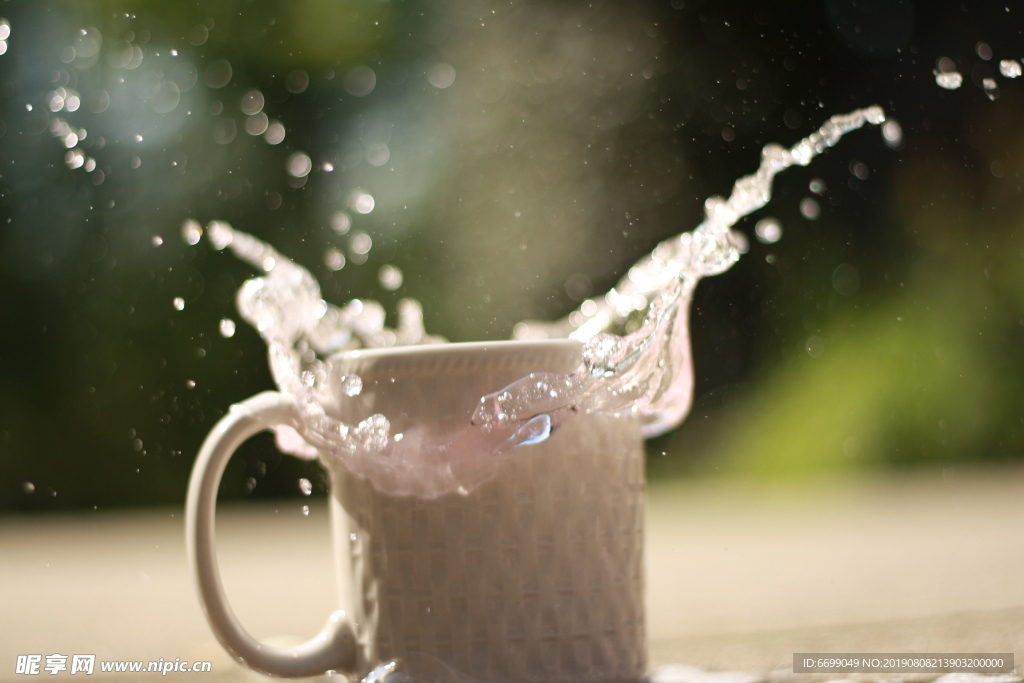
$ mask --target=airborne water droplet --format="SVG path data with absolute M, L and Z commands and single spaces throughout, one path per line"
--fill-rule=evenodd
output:
M 378 276 L 381 284 L 383 288 L 388 290 L 393 291 L 401 287 L 403 280 L 403 275 L 400 269 L 391 265 L 385 265 L 380 268 Z
M 963 78 L 961 74 L 955 71 L 949 72 L 940 72 L 936 71 L 935 74 L 936 83 L 941 87 L 948 90 L 955 90 L 961 87 Z
M 236 333 L 236 324 L 231 318 L 223 318 L 219 324 L 219 333 L 225 338 L 230 338 Z
M 902 145 L 903 137 L 903 133 L 902 128 L 898 122 L 893 119 L 888 119 L 882 128 L 882 134 L 887 146 L 893 149 L 897 149 Z
M 312 484 L 310 480 L 306 478 L 300 478 L 298 481 L 298 485 L 300 490 L 303 495 L 307 496 L 311 495 L 313 488 Z
M 1007 78 L 1016 78 L 1022 76 L 1022 66 L 1018 61 L 1010 59 L 1011 60 L 1001 60 L 999 64 L 1000 73 Z
M 181 311 L 185 308 L 185 300 L 181 297 L 175 297 L 173 300 L 173 305 L 176 310 Z
M 312 163 L 310 157 L 306 154 L 302 152 L 298 152 L 291 155 L 287 161 L 286 166 L 289 175 L 298 178 L 304 177 L 308 175 L 312 169 Z
M 324 262 L 327 267 L 334 271 L 338 271 L 344 267 L 346 261 L 344 255 L 337 249 L 332 247 L 327 249 L 324 253 Z
M 802 200 L 800 204 L 800 212 L 807 220 L 816 220 L 820 215 L 821 210 L 819 203 L 812 198 L 809 197 Z
M 198 222 L 192 219 L 186 219 L 182 225 L 182 236 L 185 242 L 190 245 L 197 245 L 203 233 L 203 229 Z
M 782 237 L 782 225 L 777 219 L 771 218 L 766 218 L 757 222 L 755 226 L 755 234 L 759 242 L 766 244 L 771 244 L 776 242 Z
M 358 375 L 348 374 L 341 379 L 341 387 L 344 394 L 350 397 L 355 397 L 361 393 L 363 386 L 362 380 Z

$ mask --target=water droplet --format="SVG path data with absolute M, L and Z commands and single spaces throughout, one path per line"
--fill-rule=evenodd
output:
M 440 63 L 430 67 L 427 72 L 427 78 L 431 85 L 439 89 L 443 89 L 447 88 L 453 84 L 456 77 L 456 71 L 450 64 L 444 63 Z
M 350 199 L 349 205 L 356 211 L 361 214 L 367 214 L 373 211 L 375 207 L 375 200 L 370 194 L 360 191 L 356 191 Z
M 74 149 L 67 152 L 64 159 L 67 166 L 72 169 L 76 169 L 83 166 L 85 158 L 84 153 L 79 149 Z
M 986 42 L 982 41 L 976 44 L 976 55 L 983 60 L 988 61 L 994 56 L 991 47 Z
M 11 26 L 8 20 L 0 17 L 0 40 L 8 40 L 11 34 Z
M 264 138 L 267 143 L 272 145 L 276 145 L 282 142 L 285 138 L 286 132 L 284 127 L 279 121 L 271 121 L 264 134 Z
M 893 119 L 888 119 L 882 128 L 882 134 L 885 141 L 886 145 L 892 149 L 897 149 L 902 146 L 903 138 L 903 133 L 902 128 L 898 122 Z
M 1007 78 L 1019 78 L 1022 74 L 1022 66 L 1018 61 L 1010 59 L 1012 60 L 1001 60 L 999 64 L 1000 73 Z
M 208 86 L 215 89 L 223 88 L 231 81 L 232 75 L 232 66 L 227 60 L 219 59 L 210 64 L 206 69 L 205 74 L 205 81 Z
M 181 297 L 175 297 L 173 300 L 173 305 L 176 310 L 180 311 L 184 310 L 185 306 L 185 300 Z
M 155 247 L 160 247 L 163 243 L 163 238 L 158 235 L 154 235 L 151 239 L 151 244 Z
M 350 229 L 352 224 L 351 219 L 347 213 L 343 211 L 336 211 L 331 218 L 331 226 L 335 233 L 342 235 L 347 234 Z
M 240 106 L 242 112 L 247 115 L 252 116 L 261 112 L 265 103 L 264 95 L 258 90 L 252 90 L 243 95 Z
M 231 318 L 222 318 L 219 324 L 219 331 L 222 337 L 227 338 L 233 337 L 236 331 L 236 324 Z
M 343 268 L 346 262 L 344 255 L 337 249 L 332 247 L 324 251 L 324 262 L 327 267 L 334 271 L 337 271 Z
M 376 76 L 373 70 L 364 66 L 360 66 L 349 71 L 344 80 L 344 88 L 351 94 L 357 96 L 366 96 L 374 89 L 376 82 Z
M 28 494 L 33 494 L 36 488 L 34 484 L 29 481 L 25 481 L 22 486 L 24 492 Z
M 392 292 L 402 286 L 403 279 L 403 275 L 400 269 L 391 265 L 385 265 L 380 268 L 378 275 L 379 280 L 383 288 Z
M 310 480 L 306 478 L 300 478 L 298 481 L 298 487 L 302 494 L 306 496 L 310 496 L 313 490 L 312 484 Z
M 245 124 L 246 133 L 255 136 L 264 134 L 269 129 L 269 120 L 265 113 L 261 112 L 247 118 Z
M 310 509 L 308 505 L 303 505 L 302 508 L 302 515 L 307 517 L 310 513 Z
M 809 197 L 804 199 L 800 203 L 800 212 L 807 220 L 815 220 L 820 217 L 820 206 L 815 199 Z
M 196 384 L 197 383 L 193 380 L 186 380 L 185 383 L 186 388 L 191 389 L 195 388 Z
M 361 393 L 363 386 L 362 380 L 358 375 L 352 374 L 347 374 L 341 378 L 341 387 L 342 391 L 346 396 L 355 397 Z
M 204 24 L 199 24 L 188 30 L 187 39 L 192 46 L 199 46 L 204 44 L 208 40 L 209 32 L 208 28 Z
M 293 71 L 287 76 L 285 85 L 287 90 L 293 94 L 299 94 L 305 91 L 309 84 L 309 77 L 306 71 L 300 69 Z
M 312 168 L 312 163 L 308 155 L 302 152 L 298 152 L 291 155 L 287 161 L 286 166 L 289 175 L 298 178 L 307 176 L 310 172 Z
M 808 338 L 805 344 L 806 352 L 813 358 L 818 358 L 823 354 L 824 348 L 824 342 L 822 338 L 816 335 L 815 335 Z
M 935 76 L 936 83 L 941 87 L 948 90 L 955 90 L 961 87 L 963 79 L 962 75 L 959 72 L 955 71 L 946 72 L 936 71 Z
M 827 189 L 827 185 L 824 180 L 819 178 L 815 178 L 810 181 L 809 186 L 809 190 L 813 193 L 817 195 L 823 195 Z
M 365 233 L 356 233 L 349 239 L 349 247 L 352 253 L 358 255 L 366 255 L 372 249 L 372 239 Z
M 390 150 L 388 146 L 384 144 L 373 144 L 368 147 L 366 153 L 366 160 L 373 166 L 382 166 L 387 163 L 390 158 Z
M 771 218 L 766 218 L 757 222 L 755 226 L 755 235 L 760 243 L 767 244 L 771 244 L 776 242 L 782 237 L 782 225 L 777 219 Z
M 990 100 L 995 100 L 999 95 L 999 90 L 996 81 L 992 78 L 984 78 L 982 81 L 982 86 Z

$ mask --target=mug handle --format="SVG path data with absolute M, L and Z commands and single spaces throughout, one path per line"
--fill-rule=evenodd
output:
M 357 653 L 352 624 L 343 611 L 334 612 L 322 631 L 304 644 L 289 648 L 272 647 L 256 640 L 240 625 L 225 597 L 216 559 L 214 518 L 218 488 L 226 465 L 237 448 L 251 436 L 277 425 L 296 425 L 300 418 L 293 399 L 281 393 L 268 391 L 255 395 L 236 405 L 216 424 L 203 443 L 190 478 L 186 507 L 186 542 L 190 564 L 194 570 L 202 605 L 208 621 L 218 639 L 228 652 L 251 669 L 269 675 L 288 677 L 303 677 L 319 675 L 329 671 L 352 671 L 356 667 Z

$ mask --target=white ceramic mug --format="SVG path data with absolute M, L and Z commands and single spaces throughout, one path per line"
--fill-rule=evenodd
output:
M 467 493 L 453 493 L 430 499 L 386 494 L 347 470 L 337 457 L 320 449 L 319 460 L 331 476 L 330 502 L 341 612 L 336 612 L 321 633 L 295 649 L 277 648 L 256 641 L 239 624 L 225 599 L 215 559 L 214 512 L 219 481 L 233 452 L 245 439 L 272 426 L 295 424 L 300 416 L 291 396 L 267 391 L 238 404 L 214 427 L 200 451 L 188 489 L 186 541 L 206 616 L 222 645 L 249 668 L 276 676 L 310 676 L 332 670 L 364 675 L 382 663 L 398 660 L 398 670 L 415 680 L 464 679 L 487 682 L 640 682 L 646 677 L 646 653 L 642 594 L 643 450 L 636 419 L 595 414 L 576 414 L 542 443 L 520 446 L 500 457 L 495 475 Z M 558 341 L 457 344 L 366 351 L 332 359 L 335 387 L 343 374 L 359 374 L 364 384 L 358 398 L 338 401 L 340 417 L 352 425 L 376 412 L 387 415 L 398 433 L 404 424 L 466 425 L 481 397 L 535 371 L 567 373 L 579 366 L 582 348 L 576 341 Z

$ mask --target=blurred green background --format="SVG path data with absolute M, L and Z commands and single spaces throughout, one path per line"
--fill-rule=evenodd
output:
M 181 239 L 182 221 L 222 219 L 261 237 L 314 272 L 331 302 L 377 298 L 391 311 L 405 295 L 423 302 L 428 330 L 456 341 L 508 338 L 518 319 L 562 317 L 589 294 L 601 294 L 657 242 L 698 224 L 704 200 L 755 169 L 764 143 L 792 144 L 834 114 L 877 103 L 902 124 L 903 144 L 891 150 L 876 130 L 856 131 L 813 164 L 779 176 L 771 205 L 740 223 L 752 246 L 735 268 L 698 286 L 691 317 L 697 388 L 693 412 L 682 428 L 649 443 L 651 477 L 709 476 L 783 477 L 1021 460 L 1024 441 L 1024 194 L 1024 82 L 999 75 L 999 61 L 1024 57 L 1024 9 L 999 3 L 826 0 L 822 2 L 491 0 L 228 0 L 188 3 L 8 0 L 0 10 L 10 29 L 0 67 L 0 511 L 181 503 L 191 463 L 204 435 L 232 403 L 271 386 L 262 340 L 241 321 L 230 339 L 218 333 L 221 318 L 237 319 L 233 294 L 252 271 L 229 256 Z M 326 485 L 314 466 L 281 456 L 265 434 L 249 443 L 227 470 L 223 496 L 297 496 L 299 476 Z M 962 89 L 937 88 L 932 72 L 941 56 L 951 58 L 965 77 Z M 766 245 L 754 237 L 754 224 L 767 216 L 782 222 L 782 240 Z M 380 286 L 379 269 L 389 263 L 405 276 L 395 292 Z

